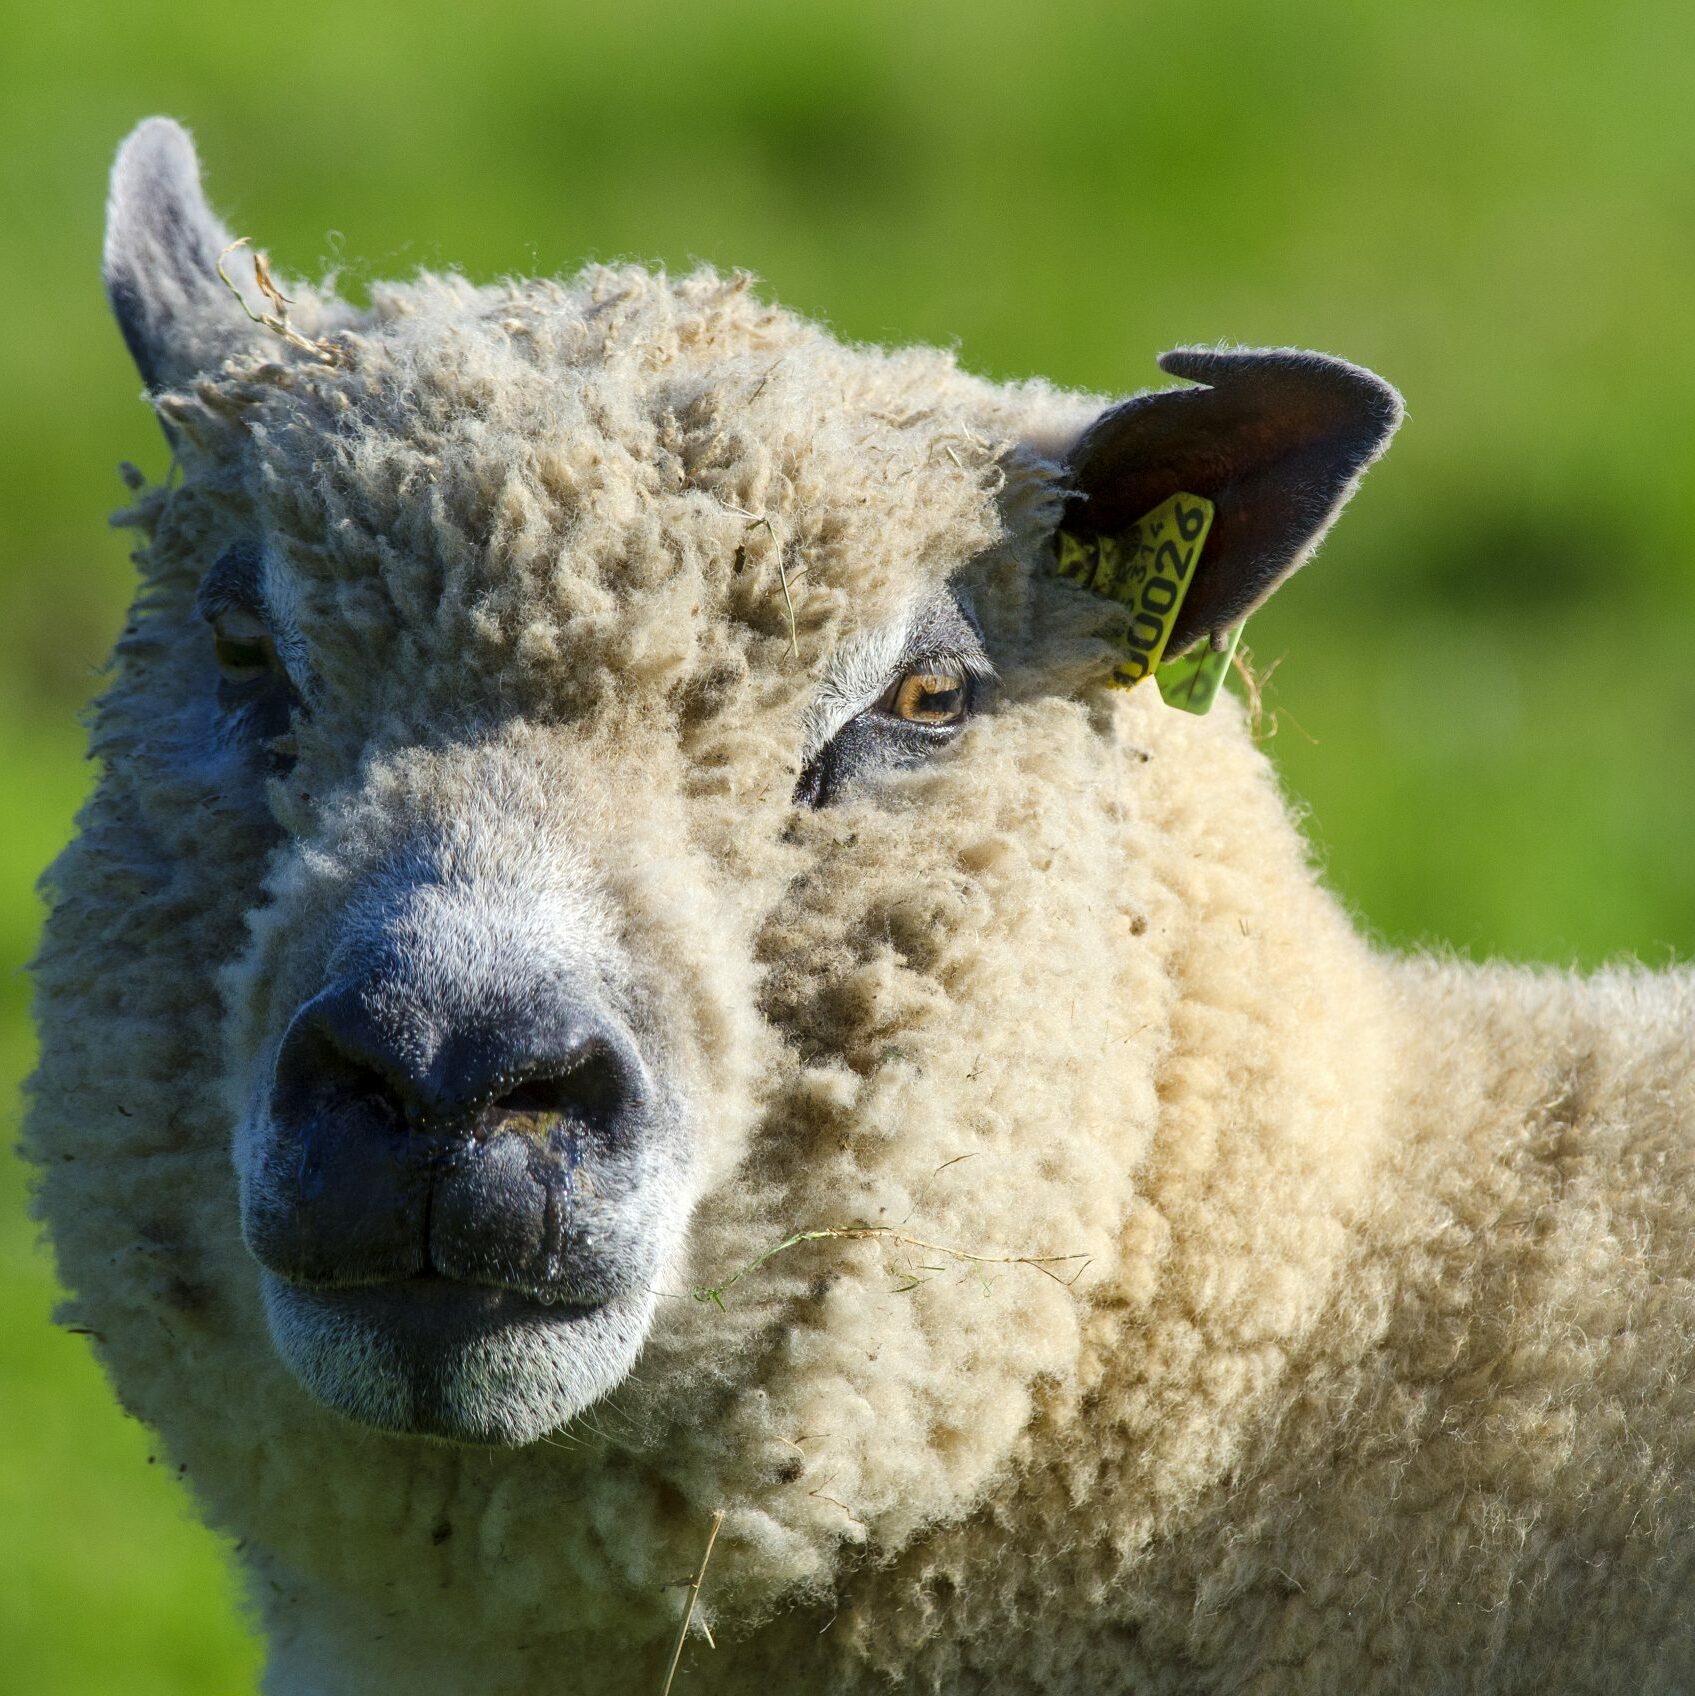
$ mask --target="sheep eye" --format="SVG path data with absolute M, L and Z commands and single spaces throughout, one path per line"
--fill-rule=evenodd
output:
M 905 722 L 929 726 L 948 726 L 962 722 L 967 712 L 967 684 L 964 675 L 946 670 L 917 670 L 905 674 L 894 683 L 879 704 L 880 709 Z
M 251 684 L 281 670 L 273 639 L 261 620 L 249 611 L 230 609 L 219 613 L 212 621 L 214 651 L 222 679 L 233 685 Z
M 882 774 L 917 766 L 953 743 L 980 708 L 994 675 L 979 626 L 959 594 L 945 586 L 917 607 L 901 636 L 900 658 L 887 658 L 889 630 L 873 641 L 845 651 L 815 706 L 824 739 L 812 749 L 798 777 L 793 799 L 799 806 L 822 808 Z

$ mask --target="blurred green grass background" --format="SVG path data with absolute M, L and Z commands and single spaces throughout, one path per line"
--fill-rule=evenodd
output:
M 714 6 L 522 1 L 486 11 L 422 0 L 403 8 L 304 0 L 282 9 L 104 4 L 7 8 L 0 66 L 0 381 L 0 960 L 0 1089 L 9 1135 L 31 1048 L 21 972 L 39 920 L 30 882 L 63 838 L 87 779 L 76 720 L 126 603 L 125 542 L 104 530 L 122 457 L 160 473 L 166 457 L 102 300 L 96 271 L 105 173 L 116 142 L 141 115 L 163 110 L 196 129 L 214 202 L 290 271 L 338 268 L 352 290 L 372 277 L 452 261 L 476 276 L 570 269 L 590 257 L 749 266 L 776 295 L 858 339 L 955 341 L 971 368 L 1123 392 L 1156 380 L 1153 355 L 1184 340 L 1308 344 L 1368 363 L 1405 388 L 1411 421 L 1322 556 L 1249 629 L 1282 726 L 1273 746 L 1335 887 L 1384 940 L 1567 963 L 1688 955 L 1695 932 L 1695 666 L 1695 319 L 1695 124 L 1690 115 L 1695 24 L 1682 0 L 1556 0 L 1366 7 L 1349 0 L 1173 4 L 722 0 Z M 220 1551 L 105 1390 L 81 1340 L 49 1328 L 53 1276 L 26 1217 L 23 1170 L 0 1161 L 0 1683 L 33 1696 L 241 1691 L 258 1665 Z

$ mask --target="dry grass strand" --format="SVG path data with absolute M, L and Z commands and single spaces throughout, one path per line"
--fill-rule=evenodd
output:
M 1072 1288 L 1088 1267 L 1091 1257 L 1080 1253 L 1051 1255 L 984 1255 L 912 1236 L 894 1227 L 852 1224 L 826 1227 L 797 1232 L 753 1258 L 720 1285 L 696 1287 L 691 1293 L 696 1301 L 710 1302 L 723 1310 L 728 1290 L 777 1256 L 804 1243 L 828 1240 L 862 1240 L 878 1238 L 917 1250 L 938 1254 L 960 1263 L 980 1267 L 995 1265 L 1018 1265 L 1032 1267 L 1067 1288 Z M 902 1273 L 906 1280 L 896 1293 L 903 1293 L 929 1280 Z M 1065 1277 L 1052 1268 L 1077 1263 Z M 922 1266 L 917 1269 L 933 1275 L 944 1268 Z
M 660 1696 L 671 1696 L 672 1690 L 706 1570 L 725 1516 L 724 1510 L 720 1509 L 713 1514 L 706 1543 L 698 1568 L 688 1587 L 688 1593 L 681 1622 Z M 715 1642 L 708 1629 L 706 1633 L 709 1645 L 715 1648 Z
M 266 255 L 257 250 L 252 254 L 256 285 L 272 307 L 272 312 L 254 313 L 241 290 L 225 269 L 224 260 L 234 251 L 249 244 L 251 238 L 243 236 L 228 244 L 217 256 L 216 270 L 220 279 L 235 297 L 248 319 L 277 335 L 294 347 L 330 365 L 343 364 L 342 350 L 327 341 L 310 339 L 302 335 L 288 323 L 288 308 L 291 303 L 275 282 Z

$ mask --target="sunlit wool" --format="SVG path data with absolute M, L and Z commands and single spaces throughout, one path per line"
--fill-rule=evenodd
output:
M 158 1430 L 208 1521 L 238 1540 L 277 1692 L 655 1693 L 712 1515 L 723 1518 L 682 1691 L 1322 1692 L 1680 1690 L 1695 1680 L 1693 987 L 1688 973 L 1567 975 L 1391 957 L 1370 947 L 1318 882 L 1273 774 L 1229 700 L 1203 719 L 1100 690 L 1099 610 L 1050 574 L 1066 452 L 1101 400 L 965 376 L 946 352 L 848 347 L 729 277 L 593 268 L 567 284 L 428 277 L 378 288 L 367 311 L 300 294 L 291 323 L 332 357 L 229 323 L 157 396 L 177 471 L 133 504 L 142 586 L 93 729 L 103 775 L 49 881 L 54 910 L 37 971 L 44 1045 L 27 1141 L 64 1280 L 126 1407 Z M 290 1011 L 319 987 L 343 902 L 417 822 L 469 819 L 495 870 L 543 899 L 567 860 L 634 961 L 698 1141 L 690 1214 L 633 1375 L 551 1441 L 487 1450 L 377 1434 L 322 1408 L 278 1360 L 239 1231 L 231 1143 Z M 944 579 L 966 589 L 1001 681 L 992 705 L 941 758 L 817 813 L 792 804 L 808 724 L 830 656 L 896 622 Z M 292 773 L 265 782 L 217 740 L 197 582 L 225 545 L 262 534 L 316 676 Z M 695 1298 L 797 1231 L 885 1227 L 788 1248 L 707 1302 Z

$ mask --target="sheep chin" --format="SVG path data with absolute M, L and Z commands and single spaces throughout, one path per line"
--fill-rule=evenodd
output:
M 650 1288 L 635 1289 L 592 1307 L 549 1307 L 500 1291 L 468 1292 L 486 1297 L 475 1314 L 460 1311 L 445 1321 L 427 1309 L 406 1323 L 394 1323 L 394 1291 L 314 1290 L 261 1271 L 264 1305 L 270 1334 L 281 1358 L 308 1392 L 341 1416 L 386 1433 L 485 1447 L 522 1447 L 558 1431 L 624 1381 L 643 1345 L 657 1300 Z

